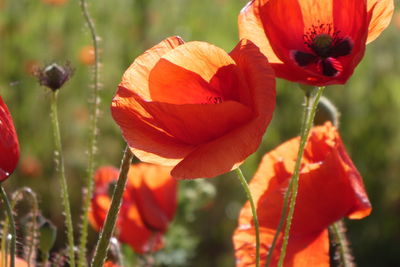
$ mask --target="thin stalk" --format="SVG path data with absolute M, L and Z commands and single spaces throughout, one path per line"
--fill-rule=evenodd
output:
M 117 183 L 114 189 L 110 208 L 107 214 L 106 219 L 97 244 L 94 256 L 91 267 L 102 267 L 106 258 L 109 245 L 114 229 L 120 208 L 121 206 L 123 193 L 126 185 L 129 170 L 133 155 L 129 147 L 127 146 L 124 153 L 120 168 L 120 171 Z
M 273 253 L 280 233 L 282 230 L 288 210 L 289 200 L 291 192 L 292 185 L 294 180 L 292 178 L 289 183 L 288 188 L 285 193 L 281 216 L 279 223 L 269 250 L 266 261 L 266 267 L 269 267 L 271 262 Z M 303 136 L 308 112 L 309 109 L 307 108 L 310 104 L 310 98 L 308 94 L 306 94 L 305 98 L 305 102 L 303 111 L 300 135 Z
M 62 194 L 62 200 L 64 209 L 65 221 L 66 226 L 67 230 L 68 252 L 69 256 L 69 263 L 71 267 L 75 267 L 74 242 L 73 231 L 73 227 L 70 208 L 68 189 L 67 183 L 65 175 L 64 161 L 62 152 L 62 148 L 60 132 L 59 126 L 57 101 L 58 91 L 52 92 L 51 111 L 52 124 L 55 144 L 55 158 L 56 164 L 60 174 L 60 182 Z
M 28 231 L 27 239 L 27 243 L 25 247 L 27 251 L 27 259 L 28 267 L 32 265 L 34 253 L 36 251 L 37 233 L 38 229 L 37 228 L 37 219 L 39 212 L 37 197 L 35 193 L 28 187 L 23 187 L 13 193 L 11 203 L 13 210 L 17 204 L 17 202 L 22 200 L 25 195 L 30 198 L 29 202 L 32 206 L 32 222 Z M 28 239 L 31 234 L 31 240 Z
M 91 36 L 94 49 L 95 62 L 93 72 L 94 70 L 93 89 L 93 98 L 94 98 L 91 109 L 89 137 L 88 161 L 87 172 L 85 182 L 86 191 L 84 195 L 82 213 L 81 218 L 82 216 L 81 233 L 79 242 L 78 263 L 78 267 L 87 266 L 86 255 L 88 231 L 88 214 L 90 206 L 90 202 L 92 197 L 94 184 L 93 180 L 94 168 L 94 161 L 98 131 L 97 126 L 98 113 L 100 100 L 99 97 L 99 58 L 99 51 L 98 38 L 93 21 L 90 16 L 87 6 L 86 0 L 80 0 L 80 7 Z
M 1 230 L 3 237 L 1 241 L 1 264 L 0 266 L 8 266 L 8 257 L 7 259 L 8 251 L 8 245 L 7 238 L 9 231 L 8 232 L 9 226 L 9 222 L 7 218 L 5 218 L 3 226 Z
M 289 238 L 289 234 L 294 212 L 297 194 L 298 188 L 300 165 L 301 167 L 301 161 L 307 141 L 309 133 L 311 129 L 319 100 L 323 93 L 325 87 L 317 87 L 315 94 L 310 95 L 311 99 L 305 107 L 307 110 L 307 114 L 302 134 L 300 140 L 300 145 L 293 175 L 291 179 L 292 186 L 287 189 L 292 191 L 291 193 L 289 211 L 287 216 L 285 230 L 283 238 L 283 242 L 281 250 L 280 259 L 279 257 L 278 267 L 282 267 L 285 258 L 286 250 Z M 283 213 L 282 216 L 286 216 Z
M 4 189 L 0 183 L 0 196 L 3 202 L 4 202 L 10 229 L 11 234 L 10 259 L 10 267 L 14 267 L 15 265 L 15 261 L 16 241 L 16 232 L 14 219 L 12 209 L 6 193 Z M 8 256 L 8 254 L 6 250 L 6 259 Z M 8 236 L 3 237 L 7 239 L 8 239 Z
M 354 266 L 351 260 L 352 258 L 351 254 L 348 249 L 347 242 L 344 230 L 344 224 L 343 220 L 339 220 L 341 221 L 336 222 L 329 227 L 329 231 L 330 231 L 334 238 L 335 243 L 337 244 L 338 250 L 337 252 L 339 256 L 340 266 L 345 267 L 350 267 Z
M 257 213 L 255 204 L 250 191 L 249 187 L 245 178 L 240 168 L 235 169 L 238 178 L 246 194 L 248 200 L 250 204 L 252 212 L 255 231 L 256 241 L 256 267 L 259 267 L 260 263 L 260 240 L 259 225 Z

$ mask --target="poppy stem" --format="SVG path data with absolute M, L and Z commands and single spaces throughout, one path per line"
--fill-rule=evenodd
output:
M 238 168 L 235 170 L 241 184 L 246 194 L 248 200 L 250 204 L 252 212 L 255 231 L 256 241 L 256 267 L 259 267 L 260 263 L 260 240 L 259 225 L 257 213 L 255 204 L 253 199 L 247 182 L 240 168 Z
M 110 208 L 107 214 L 96 248 L 91 267 L 102 267 L 106 258 L 109 245 L 114 229 L 120 208 L 121 206 L 123 193 L 127 182 L 128 173 L 133 156 L 133 155 L 128 145 L 125 150 L 121 164 L 120 171 L 117 183 L 114 189 Z
M 15 223 L 11 206 L 6 193 L 4 189 L 0 183 L 0 194 L 2 202 L 4 202 L 8 221 L 11 223 L 9 223 L 11 235 L 10 258 L 11 256 L 10 263 L 10 267 L 14 267 L 15 265 L 15 260 L 16 240 L 16 234 Z M 6 239 L 9 238 L 7 237 L 9 236 L 2 237 Z M 5 254 L 6 256 L 7 259 L 7 250 Z
M 350 250 L 348 246 L 348 242 L 346 237 L 345 230 L 344 222 L 345 221 L 341 220 L 334 223 L 330 226 L 329 227 L 329 231 L 333 237 L 331 241 L 332 242 L 337 246 L 335 254 L 339 256 L 337 260 L 339 265 L 337 266 L 350 267 L 354 266 L 354 265 L 352 261 L 353 258 L 350 252 Z
M 284 262 L 286 251 L 287 246 L 289 238 L 289 234 L 294 212 L 298 188 L 299 176 L 302 158 L 310 131 L 312 127 L 318 103 L 324 91 L 325 87 L 317 87 L 316 89 L 310 92 L 306 92 L 306 102 L 305 109 L 306 115 L 305 120 L 303 120 L 302 130 L 300 140 L 300 145 L 298 153 L 294 171 L 287 191 L 292 191 L 284 195 L 286 196 L 291 196 L 290 198 L 289 211 L 286 220 L 285 230 L 283 238 L 283 242 L 281 250 L 280 259 L 279 257 L 278 267 L 282 267 Z M 285 202 L 289 200 L 289 197 L 285 198 Z M 285 213 L 282 213 L 282 216 L 285 216 Z
M 88 162 L 85 183 L 86 190 L 83 197 L 83 205 L 81 218 L 82 218 L 81 230 L 79 242 L 78 263 L 78 267 L 87 266 L 86 256 L 88 231 L 88 214 L 94 186 L 93 178 L 94 172 L 94 160 L 96 148 L 97 136 L 98 133 L 97 124 L 99 109 L 100 98 L 99 97 L 99 63 L 100 65 L 99 56 L 99 52 L 98 37 L 95 28 L 94 23 L 89 14 L 86 0 L 80 0 L 80 5 L 83 16 L 85 20 L 91 36 L 93 45 L 95 62 L 93 70 L 94 75 L 93 84 L 93 101 L 91 107 L 90 126 L 89 135 Z
M 61 193 L 64 210 L 66 228 L 67 228 L 68 251 L 69 257 L 69 263 L 71 267 L 75 267 L 74 241 L 73 231 L 73 227 L 71 215 L 68 188 L 65 173 L 64 162 L 62 148 L 61 138 L 59 125 L 58 112 L 57 102 L 58 90 L 52 92 L 51 111 L 51 115 L 53 131 L 55 146 L 54 159 L 55 157 L 56 167 L 60 174 L 60 182 L 62 194 Z

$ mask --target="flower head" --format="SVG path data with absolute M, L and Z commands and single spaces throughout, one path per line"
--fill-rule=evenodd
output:
M 47 87 L 53 91 L 56 91 L 62 87 L 71 77 L 73 73 L 73 71 L 72 67 L 68 64 L 61 66 L 57 64 L 54 63 L 47 66 L 42 69 L 38 69 L 35 74 L 37 77 L 39 81 L 40 85 Z
M 15 169 L 19 159 L 20 154 L 18 138 L 15 129 L 11 115 L 8 109 L 1 96 L 0 97 L 0 182 L 1 182 L 8 178 L 12 174 Z
M 268 58 L 278 77 L 305 84 L 319 86 L 333 84 L 342 84 L 347 81 L 362 58 L 364 54 L 366 44 L 376 39 L 379 35 L 389 24 L 393 11 L 393 0 L 350 0 L 346 1 L 340 0 L 253 0 L 244 7 L 239 16 L 239 32 L 241 38 L 246 38 L 254 42 Z
M 205 42 L 191 42 L 185 43 L 178 37 L 170 37 L 147 51 L 135 60 L 124 74 L 111 107 L 113 117 L 120 127 L 124 137 L 135 155 L 143 161 L 162 165 L 173 166 L 172 175 L 177 178 L 190 178 L 213 177 L 229 171 L 241 164 L 244 160 L 258 148 L 265 130 L 271 119 L 275 104 L 275 78 L 267 60 L 251 42 L 241 41 L 229 55 L 219 48 Z
M 176 197 L 177 183 L 169 174 L 170 168 L 142 163 L 135 165 L 131 165 L 128 175 L 128 180 L 126 189 L 123 196 L 123 200 L 117 224 L 117 233 L 120 241 L 130 245 L 137 253 L 144 253 L 157 250 L 161 248 L 163 244 L 162 236 L 167 230 L 169 222 L 173 219 L 176 208 Z M 111 202 L 110 195 L 113 191 L 114 186 L 119 174 L 118 170 L 112 167 L 103 167 L 98 169 L 95 175 L 95 190 L 91 205 L 91 210 L 89 216 L 91 224 L 97 230 L 99 231 L 105 220 L 106 215 Z
M 299 188 L 286 258 L 284 265 L 289 267 L 324 266 L 329 267 L 329 244 L 327 227 L 341 218 L 346 217 L 353 219 L 360 219 L 370 214 L 371 208 L 361 177 L 345 150 L 343 143 L 335 127 L 328 122 L 324 125 L 313 128 L 304 155 L 300 172 Z M 284 193 L 286 190 L 294 168 L 300 138 L 295 138 L 286 142 L 265 155 L 259 168 L 250 184 L 250 189 L 257 204 L 257 212 L 260 224 L 262 261 L 264 261 L 276 230 L 281 214 Z M 237 261 L 237 266 L 253 266 L 255 250 L 254 245 L 255 239 L 250 206 L 247 202 L 240 214 L 238 227 L 233 237 Z M 272 260 L 273 267 L 278 261 L 282 239 L 282 234 L 277 243 Z

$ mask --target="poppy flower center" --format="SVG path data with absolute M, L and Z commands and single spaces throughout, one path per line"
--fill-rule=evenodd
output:
M 336 77 L 342 72 L 343 68 L 342 64 L 337 58 L 351 54 L 353 44 L 352 40 L 348 37 L 343 38 L 338 35 L 340 35 L 340 31 L 334 29 L 332 24 L 321 24 L 317 26 L 313 25 L 308 31 L 306 31 L 303 37 L 305 46 L 306 46 L 304 50 L 292 50 L 291 53 L 293 60 L 301 67 L 306 67 L 316 65 L 317 67 L 317 71 L 323 75 L 329 77 Z

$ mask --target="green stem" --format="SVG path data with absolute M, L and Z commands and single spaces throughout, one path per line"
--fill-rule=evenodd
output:
M 125 150 L 120 169 L 118 180 L 114 190 L 110 208 L 107 214 L 105 222 L 97 244 L 94 257 L 92 263 L 91 267 L 102 267 L 106 258 L 109 245 L 114 229 L 120 208 L 122 202 L 122 198 L 123 194 L 126 184 L 129 170 L 133 155 L 128 145 Z
M 71 267 L 75 267 L 74 242 L 73 231 L 73 227 L 70 208 L 68 189 L 67 183 L 65 175 L 64 163 L 61 140 L 59 125 L 57 106 L 57 101 L 58 91 L 52 92 L 51 111 L 52 124 L 55 144 L 55 158 L 56 164 L 60 174 L 60 182 L 62 194 L 62 200 L 64 208 L 65 221 L 67 230 L 68 249 L 69 257 L 69 263 Z
M 12 209 L 6 193 L 4 189 L 0 183 L 0 194 L 1 198 L 5 205 L 7 216 L 9 221 L 11 236 L 10 257 L 10 267 L 14 267 L 15 265 L 15 260 L 16 240 L 16 232 L 14 219 Z M 8 239 L 8 235 L 2 238 L 4 238 Z M 7 257 L 7 252 L 6 254 L 6 259 Z
M 294 172 L 289 186 L 287 190 L 291 190 L 291 192 L 289 211 L 287 216 L 285 230 L 283 238 L 283 242 L 281 250 L 280 259 L 279 257 L 278 267 L 282 267 L 284 262 L 286 251 L 287 246 L 289 238 L 289 234 L 294 212 L 297 194 L 298 188 L 299 177 L 299 173 L 301 165 L 301 161 L 307 141 L 309 133 L 311 129 L 319 100 L 323 93 L 325 87 L 318 87 L 316 91 L 312 92 L 310 95 L 310 100 L 305 107 L 307 109 L 307 113 L 303 130 L 300 140 L 300 145 L 295 166 Z M 286 216 L 283 213 L 282 216 Z
M 255 204 L 252 197 L 249 187 L 245 178 L 240 168 L 235 169 L 238 178 L 246 194 L 248 200 L 250 204 L 252 212 L 255 231 L 256 241 L 256 267 L 259 267 L 260 263 L 260 240 L 259 225 L 257 213 Z
M 288 188 L 285 193 L 284 198 L 281 216 L 279 223 L 269 250 L 266 261 L 266 267 L 269 267 L 271 263 L 273 253 L 276 246 L 276 243 L 279 237 L 279 235 L 283 228 L 287 212 L 288 212 L 289 199 L 291 192 L 291 190 L 294 179 L 291 179 L 289 183 Z M 300 131 L 300 135 L 303 136 L 305 128 L 307 116 L 309 108 L 307 108 L 310 104 L 310 98 L 308 94 L 306 94 L 305 98 L 305 102 L 303 111 L 301 127 Z
M 329 227 L 329 231 L 330 231 L 334 238 L 335 243 L 337 244 L 340 263 L 340 266 L 345 267 L 349 267 L 353 266 L 352 262 L 351 261 L 352 258 L 348 249 L 345 234 L 343 230 L 344 228 L 344 224 L 343 220 L 339 220 L 341 221 L 336 222 Z
M 84 195 L 82 213 L 81 218 L 82 216 L 81 233 L 79 242 L 78 263 L 78 267 L 87 266 L 86 255 L 88 231 L 88 214 L 94 186 L 93 180 L 94 168 L 94 160 L 97 137 L 97 126 L 98 112 L 100 100 L 98 95 L 99 89 L 99 58 L 98 39 L 94 24 L 88 11 L 86 0 L 80 0 L 81 11 L 89 29 L 94 49 L 95 63 L 94 67 L 93 94 L 94 100 L 91 109 L 91 117 L 88 156 L 88 161 L 87 172 L 85 182 L 86 191 Z
M 30 228 L 27 232 L 27 240 L 31 242 L 26 244 L 27 249 L 27 259 L 28 267 L 32 266 L 34 252 L 36 251 L 37 233 L 38 229 L 37 228 L 37 220 L 39 212 L 37 197 L 35 193 L 28 187 L 23 187 L 13 193 L 12 198 L 11 205 L 13 209 L 16 206 L 17 202 L 23 199 L 25 194 L 30 199 L 30 203 L 32 206 L 32 223 L 30 224 Z M 30 240 L 28 234 L 31 235 Z

